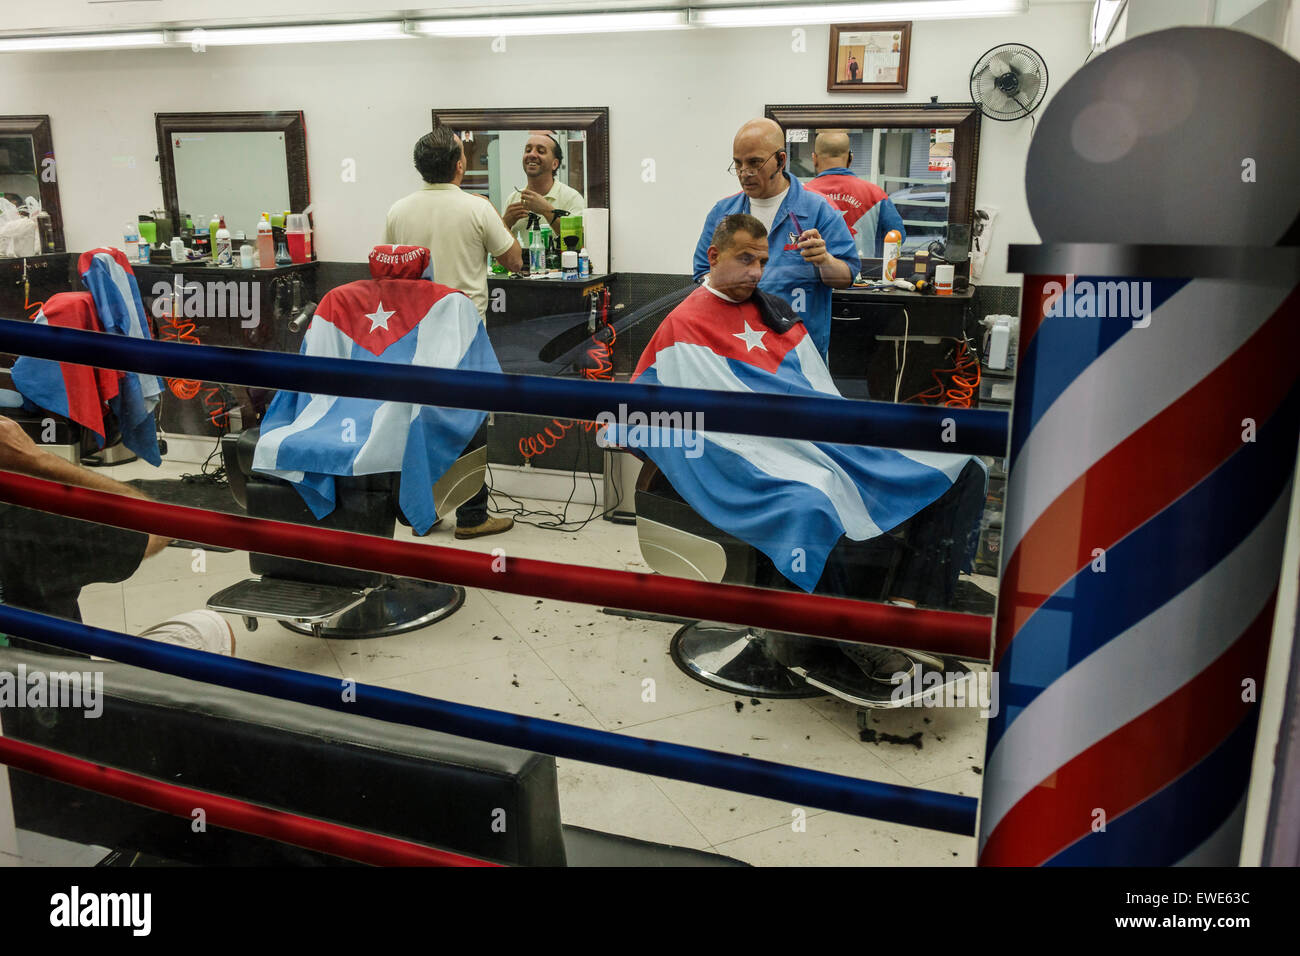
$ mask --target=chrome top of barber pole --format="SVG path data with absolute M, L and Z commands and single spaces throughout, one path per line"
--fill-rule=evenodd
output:
M 1300 258 L 1291 249 L 1201 250 L 1194 258 L 1160 242 L 1267 244 L 1285 238 L 1300 209 L 1300 182 L 1291 163 L 1271 173 L 1290 207 L 1265 209 L 1266 197 L 1213 180 L 1246 175 L 1246 166 L 1209 163 L 1196 195 L 1248 203 L 1259 215 L 1205 213 L 1218 235 L 1187 235 L 1169 203 L 1188 204 L 1190 194 L 1166 191 L 1158 170 L 1186 171 L 1170 154 L 1193 140 L 1224 141 L 1217 114 L 1200 101 L 1218 97 L 1184 68 L 1208 41 L 1249 47 L 1257 71 L 1259 58 L 1277 60 L 1278 72 L 1239 78 L 1248 88 L 1280 83 L 1292 100 L 1300 91 L 1300 64 L 1247 35 L 1213 30 L 1172 30 L 1131 40 L 1088 65 L 1056 96 L 1030 152 L 1029 199 L 1038 230 L 1052 245 L 1012 248 L 1011 268 L 1025 273 L 1020 360 L 1011 438 L 1002 578 L 994 652 L 1003 707 L 990 722 L 979 840 L 981 865 L 1236 865 L 1300 429 L 1300 380 L 1293 360 L 1300 343 Z M 1097 245 L 1086 197 L 1059 204 L 1046 181 L 1075 182 L 1109 206 L 1112 185 L 1135 205 L 1111 220 L 1110 238 L 1130 245 Z M 1154 128 L 1134 127 L 1123 138 L 1099 120 L 1164 108 L 1169 112 Z M 1274 134 L 1224 115 L 1243 156 Z M 1143 196 L 1118 180 L 1142 170 Z

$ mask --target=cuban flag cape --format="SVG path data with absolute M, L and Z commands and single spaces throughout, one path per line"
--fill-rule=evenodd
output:
M 810 593 L 821 577 L 828 555 L 842 536 L 864 541 L 893 529 L 944 494 L 972 459 L 966 455 L 909 451 L 704 431 L 692 435 L 684 431 L 646 425 L 612 426 L 606 441 L 634 448 L 654 461 L 683 499 L 707 521 L 766 554 L 786 578 Z M 631 380 L 668 386 L 841 398 L 827 368 L 801 321 L 778 333 L 768 326 L 753 299 L 732 304 L 701 286 L 667 316 L 643 354 Z M 695 420 L 697 430 L 708 423 Z
M 164 386 L 157 376 L 90 367 L 22 356 L 11 369 L 14 386 L 31 405 L 63 416 L 92 431 L 102 449 L 107 435 L 103 410 L 106 405 L 115 415 L 124 445 L 139 457 L 156 466 L 162 463 L 153 416 Z M 125 255 L 117 249 L 100 248 L 82 253 L 77 268 L 89 293 L 59 293 L 48 299 L 34 321 L 52 326 L 113 333 L 149 340 L 152 336 L 134 274 Z
M 291 482 L 318 520 L 335 509 L 335 476 L 401 472 L 399 507 L 416 533 L 425 534 L 436 520 L 432 487 L 464 450 L 486 417 L 486 412 L 284 391 L 274 397 L 264 418 L 254 457 L 253 470 Z M 300 354 L 362 361 L 493 372 L 501 371 L 481 319 L 471 300 L 459 291 L 419 277 L 430 274 L 428 249 L 408 246 L 378 246 L 369 257 L 373 279 L 354 282 L 331 290 L 322 300 L 300 347 Z

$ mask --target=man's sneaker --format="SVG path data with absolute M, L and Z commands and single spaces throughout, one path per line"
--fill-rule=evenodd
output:
M 886 684 L 899 684 L 911 677 L 915 668 L 915 661 L 907 655 L 896 649 L 863 644 L 841 645 L 842 652 L 861 669 L 870 679 Z
M 457 527 L 455 531 L 455 539 L 466 539 L 497 534 L 508 531 L 515 525 L 512 517 L 488 517 L 484 522 L 476 526 L 464 527 Z

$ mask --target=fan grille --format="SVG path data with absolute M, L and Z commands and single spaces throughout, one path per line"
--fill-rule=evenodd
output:
M 1011 43 L 992 48 L 978 59 L 970 77 L 970 90 L 973 102 L 991 119 L 1005 121 L 1019 119 L 1029 114 L 1041 104 L 1047 90 L 1047 67 L 1041 56 L 1033 49 L 1023 45 Z M 1016 75 L 1013 82 L 1004 84 L 1015 91 L 1014 97 L 999 87 L 999 79 L 990 65 L 996 59 L 1005 64 L 1008 70 Z

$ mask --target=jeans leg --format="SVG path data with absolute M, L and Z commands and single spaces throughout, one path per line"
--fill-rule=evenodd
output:
M 488 514 L 487 504 L 489 496 L 489 490 L 485 483 L 478 493 L 468 501 L 457 509 L 456 516 L 456 525 L 460 528 L 474 527 L 481 524 L 487 520 Z

